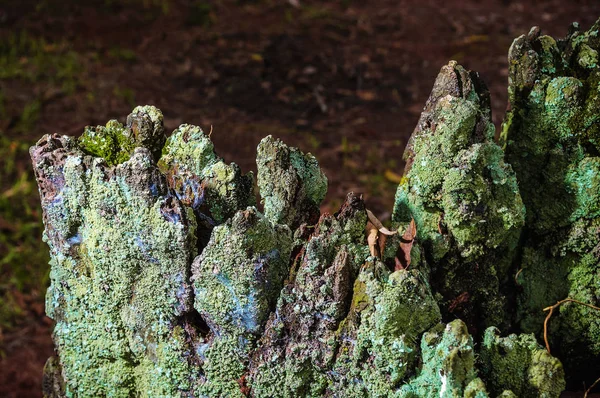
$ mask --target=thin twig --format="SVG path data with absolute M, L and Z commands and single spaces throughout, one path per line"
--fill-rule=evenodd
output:
M 600 377 L 585 391 L 584 396 L 583 398 L 587 398 L 588 397 L 588 393 L 600 382 Z
M 523 270 L 523 268 L 522 268 L 520 269 L 519 269 L 517 273 L 516 273 L 514 278 L 515 282 L 518 286 L 519 282 L 518 284 L 518 278 L 520 274 Z
M 554 309 L 558 307 L 562 304 L 568 302 L 572 302 L 600 311 L 600 307 L 597 307 L 593 305 L 586 303 L 570 298 L 566 298 L 566 299 L 559 301 L 552 306 L 547 307 L 543 309 L 544 312 L 549 310 L 549 312 L 545 319 L 544 324 L 544 339 L 547 351 L 550 355 L 551 352 L 547 336 L 547 325 L 549 320 L 553 313 Z

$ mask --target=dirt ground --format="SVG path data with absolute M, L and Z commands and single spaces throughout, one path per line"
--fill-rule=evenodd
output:
M 262 137 L 271 134 L 317 157 L 329 179 L 329 191 L 323 211 L 335 211 L 348 191 L 363 193 L 368 206 L 383 219 L 389 218 L 397 181 L 403 169 L 402 152 L 441 66 L 453 59 L 480 74 L 491 90 L 494 122 L 500 125 L 506 105 L 507 51 L 513 39 L 536 25 L 555 38 L 564 36 L 570 23 L 577 20 L 586 29 L 600 16 L 600 2 L 560 0 L 536 1 L 496 0 L 373 0 L 311 1 L 271 1 L 216 0 L 211 2 L 175 0 L 14 1 L 0 0 L 0 40 L 22 31 L 44 40 L 43 51 L 67 55 L 77 61 L 56 69 L 59 75 L 36 81 L 0 78 L 0 96 L 4 97 L 0 119 L 0 132 L 10 139 L 31 143 L 45 133 L 80 134 L 85 125 L 103 124 L 110 119 L 124 120 L 135 104 L 154 104 L 164 112 L 166 129 L 171 131 L 182 122 L 200 125 L 206 132 L 211 129 L 217 152 L 228 161 L 236 162 L 245 170 L 255 170 L 255 148 Z M 25 296 L 24 315 L 0 336 L 0 397 L 41 397 L 41 371 L 46 358 L 52 354 L 51 321 L 43 316 L 43 292 Z M 35 118 L 26 120 L 24 114 L 33 107 Z M 24 68 L 36 59 L 19 58 Z

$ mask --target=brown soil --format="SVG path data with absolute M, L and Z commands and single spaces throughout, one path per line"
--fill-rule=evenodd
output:
M 56 89 L 41 93 L 43 103 L 38 124 L 20 138 L 32 141 L 47 132 L 78 135 L 86 124 L 101 124 L 112 118 L 123 120 L 134 104 L 153 104 L 162 109 L 168 131 L 185 121 L 210 130 L 218 153 L 227 160 L 237 162 L 245 171 L 254 169 L 255 148 L 262 137 L 271 134 L 316 155 L 329 178 L 330 188 L 323 210 L 334 211 L 348 191 L 363 192 L 368 206 L 384 220 L 390 215 L 398 174 L 402 174 L 402 152 L 441 66 L 453 58 L 469 69 L 477 70 L 490 87 L 495 124 L 500 124 L 506 104 L 507 52 L 512 39 L 537 25 L 554 37 L 564 36 L 570 23 L 577 20 L 586 29 L 600 16 L 600 3 L 596 0 L 501 1 L 469 0 L 390 0 L 302 1 L 297 9 L 284 0 L 256 1 L 214 0 L 209 14 L 193 19 L 193 1 L 171 0 L 168 14 L 141 6 L 142 1 L 12 1 L 0 0 L 0 36 L 24 29 L 51 42 L 63 40 L 70 42 L 85 66 L 73 95 Z M 40 396 L 42 366 L 52 351 L 49 320 L 31 310 L 15 328 L 0 338 L 5 357 L 0 360 L 0 397 Z M 41 96 L 38 87 L 5 82 L 3 86 L 9 118 L 0 121 L 0 130 L 16 138 L 15 122 L 25 103 Z

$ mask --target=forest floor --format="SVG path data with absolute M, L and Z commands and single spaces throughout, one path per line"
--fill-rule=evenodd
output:
M 52 321 L 44 316 L 44 294 L 48 281 L 47 248 L 41 240 L 41 208 L 26 149 L 45 133 L 80 134 L 86 125 L 103 124 L 110 119 L 123 120 L 136 104 L 154 104 L 163 111 L 168 132 L 184 121 L 211 131 L 217 152 L 228 162 L 235 161 L 246 171 L 255 170 L 255 148 L 262 137 L 271 134 L 316 156 L 329 179 L 329 191 L 322 211 L 335 212 L 348 191 L 363 193 L 368 207 L 384 220 L 390 217 L 396 186 L 403 170 L 402 153 L 440 68 L 452 59 L 479 73 L 491 90 L 494 124 L 500 125 L 507 102 L 507 53 L 512 40 L 536 24 L 553 37 L 564 37 L 571 22 L 578 21 L 586 30 L 600 15 L 600 3 L 596 0 L 567 1 L 467 0 L 342 0 L 338 1 L 232 0 L 41 0 L 0 0 L 0 397 L 41 396 L 41 371 L 46 358 L 53 353 L 51 338 Z

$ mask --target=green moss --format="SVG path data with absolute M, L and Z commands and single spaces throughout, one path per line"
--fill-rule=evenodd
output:
M 507 389 L 519 396 L 558 397 L 565 388 L 564 371 L 559 360 L 553 357 L 538 344 L 533 334 L 510 335 L 502 338 L 498 329 L 491 327 L 486 330 L 480 358 L 482 374 L 492 392 L 498 394 Z
M 86 127 L 78 142 L 81 150 L 90 155 L 103 158 L 110 167 L 129 160 L 135 148 L 140 147 L 148 148 L 152 153 L 156 161 L 165 142 L 162 113 L 155 106 L 139 106 L 127 117 L 127 127 L 115 120 L 109 121 L 106 126 Z
M 79 140 L 79 144 L 83 151 L 91 155 L 105 159 L 110 166 L 128 161 L 135 146 L 135 143 L 130 131 L 124 126 L 116 120 L 111 120 L 105 126 L 87 127 Z

